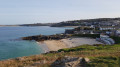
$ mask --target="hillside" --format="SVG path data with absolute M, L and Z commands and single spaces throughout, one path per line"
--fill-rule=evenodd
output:
M 34 24 L 23 24 L 18 26 L 50 26 L 55 23 L 36 23 Z
M 83 67 L 84 67 L 85 64 L 85 66 L 86 67 L 119 67 L 120 61 L 120 46 L 119 44 L 117 45 L 96 45 L 92 46 L 88 45 L 79 46 L 77 47 L 64 49 L 58 50 L 59 52 L 48 53 L 44 54 L 31 56 L 27 57 L 23 57 L 9 60 L 1 61 L 0 62 L 0 67 L 58 67 L 57 66 L 62 67 L 63 66 L 59 66 L 62 64 L 66 64 L 67 63 L 61 61 L 65 60 L 65 58 L 63 57 L 68 56 L 69 60 L 70 59 L 69 57 L 75 58 L 78 57 L 88 58 L 89 62 L 84 62 L 84 65 L 80 66 Z M 60 64 L 56 66 L 56 64 L 56 63 L 60 63 L 58 62 L 62 62 Z M 80 65 L 82 64 L 83 60 L 80 64 Z M 67 58 L 66 60 L 68 60 Z M 51 66 L 52 65 L 54 66 Z
M 50 25 L 53 27 L 57 27 L 68 26 L 76 26 L 88 24 L 88 25 L 91 24 L 95 24 L 96 25 L 100 23 L 98 22 L 104 22 L 111 23 L 115 21 L 116 23 L 116 21 L 120 21 L 120 18 L 100 18 L 96 19 L 90 19 L 78 20 L 66 21 L 55 24 Z

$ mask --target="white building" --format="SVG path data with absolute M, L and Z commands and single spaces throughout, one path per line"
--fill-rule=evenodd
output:
M 99 27 L 100 30 L 115 30 L 117 28 L 115 28 L 111 26 L 112 27 Z

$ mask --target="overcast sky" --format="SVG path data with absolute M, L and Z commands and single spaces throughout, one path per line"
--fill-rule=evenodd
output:
M 7 24 L 21 24 L 36 23 L 40 23 L 57 22 L 71 20 L 88 19 L 92 18 L 96 18 L 113 17 L 120 17 L 120 0 L 0 0 L 0 24 L 4 25 Z

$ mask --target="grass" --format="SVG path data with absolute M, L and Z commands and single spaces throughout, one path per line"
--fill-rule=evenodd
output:
M 89 67 L 119 67 L 120 61 L 120 45 L 118 44 L 114 45 L 97 45 L 93 46 L 89 45 L 84 45 L 76 47 L 71 48 L 61 49 L 60 48 L 59 53 L 52 53 L 37 55 L 25 57 L 23 57 L 19 59 L 15 59 L 3 61 L 0 61 L 0 67 L 18 67 L 29 66 L 33 66 L 35 65 L 39 67 L 50 67 L 50 66 L 57 58 L 61 58 L 65 56 L 80 57 L 87 57 L 89 58 L 91 62 L 86 65 Z M 39 63 L 38 65 L 34 63 Z M 43 64 L 40 64 L 41 63 Z
M 98 47 L 96 44 L 96 46 L 88 45 L 84 45 L 76 47 L 71 48 L 67 48 L 58 50 L 60 52 L 64 51 L 65 52 L 78 51 L 109 51 L 107 50 L 112 51 L 110 50 L 114 51 L 111 49 L 117 50 L 115 49 L 120 50 L 119 46 L 120 48 L 120 45 L 99 45 L 98 43 Z
M 115 57 L 110 56 L 106 57 L 96 57 L 90 60 L 92 61 L 86 65 L 89 67 L 119 67 L 120 65 L 119 61 L 120 63 L 120 58 L 119 57 Z

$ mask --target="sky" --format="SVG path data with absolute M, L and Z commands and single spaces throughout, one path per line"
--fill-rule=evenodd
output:
M 73 20 L 85 19 L 102 18 L 109 18 L 120 17 L 120 0 L 0 0 L 0 25 L 5 25 L 22 24 L 39 23 L 51 23 L 64 21 Z

